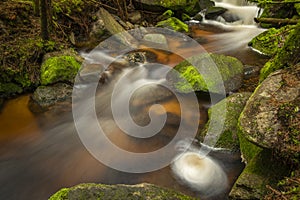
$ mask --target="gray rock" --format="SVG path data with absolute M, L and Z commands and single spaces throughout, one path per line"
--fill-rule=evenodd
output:
M 159 48 L 168 49 L 168 44 L 167 40 L 165 36 L 161 34 L 146 34 L 143 39 L 144 39 L 147 44 L 154 48 Z
M 52 196 L 51 196 L 49 200 L 67 200 L 90 199 L 113 200 L 126 200 L 130 199 L 149 200 L 182 200 L 180 199 L 189 200 L 196 199 L 185 195 L 178 192 L 173 191 L 169 189 L 162 188 L 151 184 L 143 183 L 144 184 L 132 185 L 114 185 L 92 184 L 82 184 L 69 188 L 64 188 L 59 191 Z
M 50 86 L 39 86 L 35 91 L 31 97 L 30 108 L 33 112 L 39 112 L 48 110 L 49 108 L 59 102 L 66 102 L 71 103 L 72 92 L 73 90 L 72 86 L 69 85 L 64 83 L 57 83 L 57 84 Z
M 276 71 L 263 81 L 249 100 L 240 118 L 240 124 L 243 135 L 250 141 L 262 147 L 270 149 L 274 149 L 290 154 L 299 153 L 300 151 L 299 145 L 300 137 L 299 131 L 300 129 L 300 79 L 299 75 L 300 71 L 300 64 L 294 67 L 289 69 Z

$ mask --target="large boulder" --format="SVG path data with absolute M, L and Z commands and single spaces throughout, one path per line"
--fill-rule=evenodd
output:
M 176 73 L 173 69 L 167 76 L 167 78 L 172 85 L 180 92 L 186 93 L 194 91 L 200 91 L 217 93 L 221 92 L 220 88 L 225 87 L 225 92 L 228 93 L 236 90 L 240 88 L 242 82 L 243 74 L 243 64 L 237 59 L 233 57 L 223 55 L 203 53 L 195 56 L 191 57 L 175 66 L 175 70 L 180 73 Z M 192 63 L 198 66 L 193 66 L 191 63 Z
M 300 64 L 293 67 L 283 70 L 276 71 L 261 83 L 249 100 L 240 118 L 240 125 L 242 133 L 246 139 L 261 147 L 269 149 L 273 149 L 288 157 L 299 155 L 300 151 L 300 103 L 300 79 L 299 75 L 300 71 Z
M 163 188 L 150 184 L 126 185 L 114 185 L 92 184 L 82 184 L 69 188 L 64 188 L 60 190 L 52 196 L 51 196 L 49 200 L 67 200 L 90 199 L 113 200 L 126 200 L 130 199 L 147 200 L 191 200 L 196 199 L 171 190 Z
M 251 94 L 251 93 L 246 92 L 244 93 L 236 93 L 231 95 L 225 99 L 214 105 L 208 110 L 209 120 L 206 124 L 204 129 L 200 133 L 198 136 L 198 140 L 202 141 L 208 131 L 208 126 L 214 126 L 214 123 L 219 123 L 219 121 L 211 120 L 211 112 L 215 112 L 217 116 L 224 116 L 225 118 L 224 125 L 220 136 L 217 142 L 214 146 L 220 148 L 224 148 L 229 149 L 236 152 L 239 148 L 238 129 L 238 119 L 245 105 Z M 209 138 L 206 138 L 208 144 L 210 143 Z M 224 113 L 224 108 L 226 108 L 226 113 Z

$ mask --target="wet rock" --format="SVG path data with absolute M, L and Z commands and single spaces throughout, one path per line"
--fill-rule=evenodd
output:
M 59 102 L 67 102 L 70 106 L 73 88 L 69 85 L 64 83 L 57 83 L 57 84 L 50 86 L 39 86 L 35 91 L 31 97 L 30 104 L 29 102 L 30 109 L 34 112 L 42 112 L 47 110 L 52 106 Z
M 225 119 L 221 134 L 216 144 L 214 144 L 214 139 L 219 136 L 212 135 L 212 137 L 206 137 L 206 144 L 217 147 L 229 149 L 233 151 L 239 150 L 238 129 L 238 119 L 245 105 L 251 94 L 246 92 L 244 93 L 236 93 L 229 96 L 225 99 L 214 105 L 208 110 L 209 120 L 206 124 L 204 129 L 199 133 L 198 137 L 201 142 L 206 135 L 208 131 L 209 126 L 217 126 L 220 120 L 211 119 L 212 115 L 213 112 L 215 116 L 220 117 L 224 117 Z
M 45 60 L 42 65 L 41 68 L 41 83 L 42 85 L 46 85 L 53 84 L 59 82 L 66 82 L 73 83 L 76 75 L 81 65 L 73 56 L 54 56 L 56 57 L 51 57 Z
M 243 74 L 243 64 L 237 59 L 233 57 L 223 55 L 213 54 L 204 53 L 199 55 L 194 56 L 178 64 L 174 69 L 180 72 L 176 74 L 174 70 L 167 74 L 167 80 L 180 92 L 188 93 L 194 91 L 200 91 L 218 93 L 222 93 L 224 87 L 226 93 L 228 93 L 237 90 L 241 86 Z M 196 67 L 191 64 L 192 62 Z
M 144 184 L 132 185 L 114 185 L 92 184 L 82 184 L 69 188 L 64 188 L 59 191 L 52 196 L 51 196 L 49 200 L 59 200 L 63 199 L 67 200 L 88 199 L 114 200 L 119 200 L 136 199 L 145 200 L 149 199 L 158 200 L 164 199 L 165 200 L 176 200 L 185 199 L 183 200 L 196 199 L 174 191 L 156 186 L 151 184 L 143 183 Z
M 205 18 L 208 19 L 215 19 L 219 16 L 227 11 L 227 9 L 220 7 L 210 7 L 206 10 L 205 14 Z
M 166 37 L 162 34 L 146 34 L 143 39 L 144 39 L 147 44 L 151 47 L 156 48 L 169 49 L 168 44 Z
M 285 26 L 279 29 L 273 28 L 271 28 L 260 34 L 251 40 L 248 44 L 248 45 L 266 55 L 271 56 L 275 55 L 279 49 L 283 47 L 284 42 L 285 42 L 290 30 L 295 26 Z
M 187 32 L 189 31 L 188 25 L 183 22 L 177 18 L 175 17 L 171 17 L 166 20 L 158 22 L 156 26 L 159 27 L 168 28 L 172 29 L 176 31 Z
M 276 150 L 287 156 L 291 156 L 299 154 L 300 150 L 299 146 L 300 140 L 300 136 L 299 132 L 300 128 L 300 79 L 299 75 L 300 71 L 300 64 L 288 69 L 276 71 L 263 81 L 259 87 L 255 91 L 249 100 L 240 118 L 240 124 L 242 133 L 245 137 L 245 138 L 261 147 Z

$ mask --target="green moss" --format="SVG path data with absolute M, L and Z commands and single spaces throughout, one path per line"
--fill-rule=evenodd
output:
M 271 28 L 264 32 L 260 34 L 251 40 L 248 45 L 252 47 L 269 56 L 273 56 L 283 45 L 290 30 L 296 26 L 285 26 L 279 29 L 273 28 Z
M 188 32 L 189 30 L 188 25 L 178 19 L 179 18 L 172 17 L 166 20 L 158 22 L 156 26 L 159 27 L 168 27 L 176 31 L 183 31 Z
M 22 88 L 16 84 L 12 83 L 0 83 L 0 97 L 2 93 L 3 97 L 4 96 L 8 95 L 19 94 L 23 92 Z
M 65 188 L 60 189 L 57 193 L 56 193 L 49 198 L 49 200 L 66 200 L 68 199 L 68 195 L 69 189 Z
M 81 184 L 67 189 L 65 188 L 59 191 L 55 195 L 51 196 L 49 200 L 83 200 L 87 199 L 116 200 L 125 200 L 129 199 L 134 200 L 141 200 L 145 199 L 145 200 L 149 199 L 154 200 L 194 200 L 195 198 L 190 197 L 174 191 L 149 184 L 129 185 L 115 185 L 93 184 Z
M 174 69 L 178 71 L 180 75 L 179 80 L 175 82 L 175 86 L 178 90 L 182 92 L 201 91 L 208 91 L 218 93 L 220 86 L 235 77 L 235 75 L 243 72 L 243 66 L 241 62 L 235 58 L 227 56 L 214 54 L 202 54 L 195 56 L 191 57 L 184 61 L 178 64 Z M 199 74 L 200 68 L 191 65 L 191 61 L 193 63 L 199 63 L 201 66 L 205 63 L 205 69 L 202 69 L 203 74 Z M 216 66 L 219 71 L 219 73 L 214 70 Z M 217 79 L 220 73 L 222 79 Z
M 291 30 L 287 39 L 282 48 L 278 51 L 274 57 L 267 62 L 261 70 L 260 73 L 260 81 L 262 81 L 271 73 L 279 69 L 293 66 L 299 62 L 300 62 L 300 56 L 299 58 L 300 52 L 300 22 L 299 22 L 294 29 Z
M 300 14 L 300 3 L 296 3 L 295 5 L 294 3 L 294 6 L 299 16 Z
M 191 19 L 191 17 L 187 14 L 183 13 L 181 16 L 181 18 L 183 21 L 187 21 Z
M 59 56 L 55 57 L 52 57 L 46 60 L 43 64 L 41 68 L 41 84 L 44 85 L 52 84 L 58 82 L 73 82 L 76 75 L 81 65 L 81 64 L 77 62 L 75 58 L 71 56 Z

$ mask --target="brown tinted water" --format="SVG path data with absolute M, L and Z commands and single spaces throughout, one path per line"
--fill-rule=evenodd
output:
M 43 114 L 33 115 L 28 108 L 29 95 L 7 101 L 1 112 L 0 117 L 0 199 L 45 199 L 62 187 L 67 187 L 86 182 L 91 182 L 113 184 L 123 183 L 132 184 L 147 182 L 175 189 L 191 195 L 199 197 L 199 195 L 175 179 L 169 167 L 157 171 L 140 174 L 125 173 L 106 167 L 91 156 L 82 144 L 76 132 L 71 113 L 65 112 L 49 111 Z M 172 96 L 164 99 L 158 96 L 152 103 L 159 101 L 170 117 L 159 136 L 146 141 L 134 140 L 126 135 L 114 125 L 108 127 L 110 140 L 122 148 L 135 152 L 147 152 L 152 151 L 168 143 L 176 131 L 178 120 L 182 117 L 188 122 L 191 116 L 180 116 L 180 105 Z M 218 160 L 227 174 L 229 181 L 227 190 L 219 196 L 214 196 L 207 199 L 219 199 L 225 198 L 231 186 L 243 167 L 238 153 L 218 152 L 212 152 L 211 156 Z M 198 25 L 194 27 L 192 37 L 201 38 L 204 48 L 210 52 L 217 52 L 225 48 L 220 45 L 227 38 L 214 37 L 221 30 L 214 28 L 207 30 L 201 30 Z M 182 47 L 177 40 L 169 41 L 170 48 L 177 49 L 177 54 L 150 49 L 156 55 L 156 59 L 161 63 L 172 66 L 182 60 L 178 55 L 181 51 L 188 55 L 193 55 L 202 51 L 198 49 Z M 224 52 L 228 55 L 238 55 L 244 64 L 251 64 L 260 65 L 264 62 L 264 58 L 247 48 L 239 49 L 233 48 Z M 199 128 L 207 121 L 207 108 L 210 103 L 209 98 L 203 96 L 199 101 L 199 107 L 195 108 L 200 110 Z M 141 106 L 136 114 L 148 113 L 149 106 L 142 103 L 148 99 L 141 99 Z M 105 99 L 106 97 L 100 93 L 100 98 Z M 102 90 L 106 89 L 110 86 L 104 86 Z M 126 158 L 119 162 L 127 162 Z M 100 111 L 106 110 L 100 106 Z

